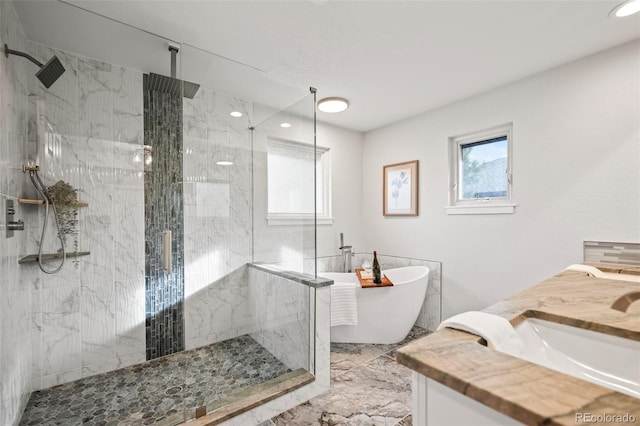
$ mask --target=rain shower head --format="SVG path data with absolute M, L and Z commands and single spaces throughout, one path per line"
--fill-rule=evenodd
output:
M 193 99 L 197 92 L 200 86 L 199 84 L 181 80 L 174 78 L 152 73 L 149 73 L 147 81 L 147 89 L 153 91 L 170 94 L 175 96 L 179 96 L 181 95 L 189 99 Z
M 66 71 L 62 64 L 56 56 L 54 56 L 44 65 L 33 57 L 25 53 L 9 49 L 6 43 L 4 47 L 5 56 L 7 57 L 11 54 L 24 57 L 28 59 L 40 67 L 40 69 L 36 74 L 37 77 L 47 89 Z
M 164 76 L 159 74 L 149 73 L 146 83 L 148 90 L 171 94 L 175 96 L 181 95 L 189 99 L 193 99 L 197 92 L 200 86 L 199 84 L 181 80 L 176 78 L 176 57 L 180 47 L 170 44 L 168 49 L 171 53 L 171 77 Z

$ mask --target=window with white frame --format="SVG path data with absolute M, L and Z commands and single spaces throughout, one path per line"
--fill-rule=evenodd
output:
M 317 215 L 318 224 L 332 224 L 330 196 L 331 184 L 330 177 L 331 173 L 330 152 L 328 148 L 319 147 L 288 140 L 269 138 L 267 143 L 268 205 L 268 221 L 270 225 L 287 224 L 299 224 L 309 222 L 314 219 L 314 208 Z
M 515 206 L 511 201 L 511 193 L 512 171 L 511 165 L 512 137 L 512 123 L 483 131 L 449 138 L 450 176 L 450 182 L 449 205 L 447 209 L 449 214 L 482 214 L 513 213 Z

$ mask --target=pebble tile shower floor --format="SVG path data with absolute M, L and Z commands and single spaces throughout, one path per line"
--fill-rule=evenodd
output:
M 272 379 L 290 371 L 287 367 L 249 336 L 246 335 L 193 350 L 186 351 L 107 373 L 89 377 L 41 391 L 32 394 L 20 423 L 24 426 L 62 425 L 66 426 L 85 425 L 107 426 L 124 425 L 173 425 L 195 417 L 195 408 L 226 398 L 235 393 Z

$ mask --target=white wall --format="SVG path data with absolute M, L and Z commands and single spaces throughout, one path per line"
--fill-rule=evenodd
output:
M 467 310 L 482 308 L 545 279 L 572 263 L 582 261 L 582 240 L 640 241 L 640 42 L 634 42 L 580 60 L 485 93 L 370 132 L 365 136 L 363 154 L 363 191 L 362 218 L 366 251 L 376 249 L 395 255 L 443 261 L 443 317 Z M 513 215 L 447 215 L 448 174 L 447 137 L 513 121 L 513 199 L 519 205 Z M 420 216 L 415 218 L 383 218 L 381 211 L 382 165 L 416 159 L 420 161 Z
M 332 167 L 332 213 L 335 220 L 333 225 L 319 225 L 317 237 L 318 256 L 326 256 L 338 254 L 340 245 L 339 233 L 344 233 L 344 244 L 353 246 L 356 252 L 363 248 L 363 230 L 361 224 L 362 200 L 363 193 L 362 172 L 362 153 L 364 137 L 361 133 L 318 122 L 317 127 L 317 145 L 330 148 Z

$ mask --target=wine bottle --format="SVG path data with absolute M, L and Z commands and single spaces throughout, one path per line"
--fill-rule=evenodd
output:
M 382 283 L 381 276 L 381 272 L 380 265 L 377 258 L 377 254 L 375 250 L 373 253 L 374 255 L 372 269 L 374 280 L 373 282 L 376 284 L 380 284 Z

